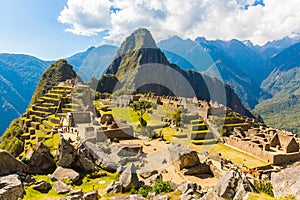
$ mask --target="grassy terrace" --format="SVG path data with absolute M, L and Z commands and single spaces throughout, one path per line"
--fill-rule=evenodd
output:
M 43 124 L 46 124 L 44 125 L 49 128 L 52 127 L 50 128 L 57 127 L 59 126 L 59 124 L 53 123 L 51 121 L 45 120 L 44 119 Z
M 225 124 L 224 126 L 230 127 L 241 126 L 246 125 L 250 125 L 247 123 L 238 123 L 234 124 Z
M 177 134 L 183 134 L 169 127 L 162 129 L 157 130 L 157 132 L 161 131 L 164 137 L 167 141 L 173 142 L 177 142 L 183 145 L 188 145 L 192 147 L 198 151 L 198 152 L 202 152 L 206 151 L 210 153 L 212 155 L 216 155 L 217 153 L 221 153 L 225 158 L 231 160 L 231 161 L 240 165 L 244 164 L 248 167 L 251 168 L 255 168 L 255 167 L 268 165 L 268 163 L 264 161 L 258 159 L 252 156 L 231 148 L 222 144 L 219 143 L 215 144 L 209 144 L 210 142 L 214 142 L 214 139 L 205 140 L 208 142 L 204 143 L 203 142 L 204 140 L 191 140 L 187 138 L 181 138 L 173 137 Z M 198 142 L 201 143 L 201 142 L 206 145 L 199 145 Z
M 184 128 L 183 131 L 187 133 L 196 134 L 205 134 L 210 133 L 210 130 L 203 130 L 193 131 L 189 129 Z
M 55 98 L 44 96 L 42 96 L 41 99 L 46 100 L 55 101 L 59 101 L 60 99 L 59 98 Z

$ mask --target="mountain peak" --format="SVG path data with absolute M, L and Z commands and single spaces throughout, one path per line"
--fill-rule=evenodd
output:
M 122 44 L 119 50 L 118 49 L 117 57 L 123 55 L 129 51 L 136 50 L 134 49 L 151 48 L 157 48 L 156 44 L 149 30 L 148 30 L 144 28 L 140 28 L 136 30 L 129 36 L 128 36 Z

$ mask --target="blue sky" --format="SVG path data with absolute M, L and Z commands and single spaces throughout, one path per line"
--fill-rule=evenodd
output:
M 2 0 L 0 4 L 0 25 L 1 29 L 0 36 L 0 53 L 23 53 L 32 55 L 42 59 L 57 59 L 63 57 L 69 56 L 76 52 L 84 50 L 93 45 L 99 45 L 102 38 L 101 36 L 95 36 L 89 37 L 77 35 L 65 31 L 66 26 L 58 22 L 57 18 L 64 7 L 66 3 L 66 0 Z
M 0 5 L 0 52 L 29 54 L 46 60 L 63 58 L 85 50 L 91 46 L 97 46 L 103 43 L 110 43 L 119 44 L 125 36 L 135 29 L 141 27 L 154 28 L 153 36 L 157 41 L 176 34 L 184 38 L 194 39 L 199 36 L 212 40 L 216 39 L 227 40 L 233 39 L 250 40 L 255 44 L 263 45 L 268 41 L 280 39 L 286 36 L 293 37 L 300 34 L 300 8 L 297 0 L 193 0 L 186 1 L 176 0 L 59 0 L 1 0 Z

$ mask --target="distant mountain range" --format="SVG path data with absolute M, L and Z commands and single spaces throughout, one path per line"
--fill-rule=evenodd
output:
M 217 40 L 211 41 L 204 38 L 198 38 L 194 41 L 190 40 L 184 40 L 176 36 L 160 42 L 156 45 L 161 48 L 166 58 L 170 63 L 174 63 L 184 69 L 195 70 L 211 76 L 219 78 L 229 85 L 234 89 L 244 105 L 250 109 L 254 109 L 262 115 L 266 123 L 276 127 L 300 132 L 300 128 L 296 122 L 300 107 L 300 101 L 298 101 L 300 80 L 299 63 L 299 38 L 284 38 L 280 40 L 269 42 L 263 46 L 255 46 L 249 41 L 240 41 L 236 40 L 226 41 Z M 28 105 L 39 80 L 44 70 L 54 61 L 44 61 L 28 55 L 10 54 L 0 54 L 0 108 L 1 120 L 0 135 L 5 129 L 11 120 L 15 118 L 24 112 Z M 110 45 L 103 45 L 98 47 L 91 47 L 85 51 L 66 58 L 69 64 L 73 65 L 74 69 L 86 83 L 92 77 L 100 78 L 106 71 L 117 52 L 118 48 Z M 280 117 L 272 118 L 276 112 Z

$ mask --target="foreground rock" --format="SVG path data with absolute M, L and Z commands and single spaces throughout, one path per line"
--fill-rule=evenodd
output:
M 7 151 L 3 150 L 0 150 L 0 176 L 16 173 L 14 172 L 21 172 L 26 173 L 28 170 L 28 166 L 25 164 L 19 161 Z
M 60 181 L 64 179 L 68 179 L 68 180 L 72 181 L 72 183 L 76 182 L 80 177 L 79 173 L 78 173 L 72 169 L 59 167 L 53 172 L 55 173 L 53 173 L 51 178 L 55 180 L 60 180 Z
M 78 149 L 77 151 L 77 155 L 75 161 L 72 165 L 72 166 L 81 170 L 81 171 L 88 172 L 92 172 L 96 170 L 96 167 L 90 155 L 88 150 L 86 149 L 84 145 L 81 144 Z
M 193 199 L 197 199 L 196 193 L 200 194 L 201 192 L 201 186 L 198 186 L 197 183 L 192 182 L 188 181 L 189 182 L 184 183 L 177 188 L 177 190 L 180 190 L 182 194 L 180 197 L 182 200 Z
M 114 160 L 111 156 L 109 148 L 105 148 L 104 146 L 96 145 L 90 142 L 86 141 L 82 143 L 84 146 L 92 156 L 95 161 L 96 164 L 103 169 L 108 171 L 111 172 L 115 172 L 116 170 L 119 166 Z
M 277 173 L 272 173 L 271 179 L 273 188 L 274 196 L 279 198 L 280 197 L 284 197 L 289 194 L 293 195 L 296 199 L 300 199 L 300 180 L 298 175 L 300 174 L 300 166 L 296 166 L 296 167 L 289 168 Z
M 96 189 L 95 191 L 94 191 L 87 193 L 84 194 L 83 197 L 84 200 L 97 200 L 98 198 L 98 193 Z
M 170 159 L 178 171 L 182 171 L 184 175 L 206 174 L 211 174 L 211 171 L 209 166 L 200 162 L 198 155 L 196 151 L 190 147 L 186 146 L 182 146 L 178 144 L 173 144 L 168 147 L 168 150 L 170 154 Z
M 120 181 L 123 187 L 124 191 L 125 192 L 129 191 L 133 188 L 138 188 L 139 184 L 139 180 L 136 172 L 136 168 L 134 164 L 132 162 L 124 171 L 121 175 L 120 177 Z
M 18 200 L 20 197 L 20 200 L 23 196 L 24 191 L 22 183 L 19 179 L 19 176 L 15 174 L 10 175 L 1 177 L 0 178 L 0 200 Z
M 76 153 L 75 149 L 71 143 L 63 138 L 62 136 L 60 139 L 60 142 L 58 150 L 59 150 L 57 163 L 58 163 L 59 166 L 66 167 L 71 167 L 72 164 L 75 160 L 75 155 L 76 157 L 75 151 Z
M 224 176 L 220 178 L 216 186 L 216 190 L 215 190 L 218 196 L 227 199 L 231 199 L 238 200 L 243 199 L 244 195 L 245 197 L 248 192 L 257 192 L 255 188 L 252 184 L 248 179 L 247 177 L 242 177 L 242 175 L 237 171 L 228 171 Z
M 53 186 L 53 188 L 57 193 L 58 194 L 64 194 L 69 192 L 70 190 L 69 186 L 63 182 L 61 181 L 56 181 Z
M 37 149 L 30 155 L 28 165 L 30 169 L 30 173 L 35 174 L 48 174 L 53 172 L 56 168 L 56 164 L 55 164 L 53 155 L 50 152 L 49 148 L 46 146 L 41 142 L 38 145 Z
M 39 181 L 36 183 L 35 184 L 33 187 L 34 190 L 37 190 L 44 193 L 48 192 L 52 187 L 50 183 L 43 180 Z
M 137 155 L 142 153 L 143 147 L 142 145 L 138 144 L 119 144 L 113 149 L 113 153 L 118 155 L 119 156 L 137 156 Z
M 121 183 L 119 182 L 112 181 L 104 190 L 104 193 L 108 194 L 109 193 L 119 193 L 123 191 L 123 187 Z

